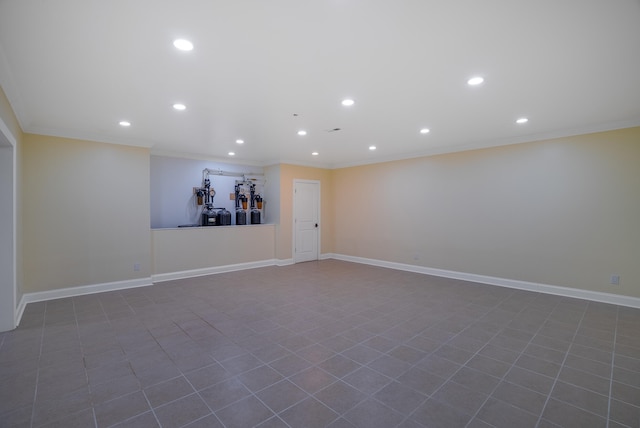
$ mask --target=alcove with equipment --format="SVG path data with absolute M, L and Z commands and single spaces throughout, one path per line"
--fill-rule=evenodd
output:
M 202 183 L 200 187 L 192 187 L 197 206 L 202 208 L 200 226 L 213 226 L 246 225 L 248 217 L 250 224 L 263 224 L 265 200 L 262 195 L 264 191 L 264 174 L 252 172 L 247 173 L 216 170 L 205 168 L 202 173 Z M 213 186 L 215 179 L 211 176 L 240 177 L 235 181 L 234 192 L 229 194 L 231 200 L 235 200 L 235 223 L 232 223 L 232 213 L 224 207 L 214 207 L 214 198 L 217 193 Z
M 150 229 L 205 229 L 216 236 L 223 230 L 228 230 L 232 235 L 234 230 L 242 230 L 244 225 L 248 228 L 277 224 L 279 220 L 279 169 L 275 167 L 264 167 L 260 165 L 229 163 L 203 159 L 184 158 L 157 154 L 152 154 L 150 158 Z

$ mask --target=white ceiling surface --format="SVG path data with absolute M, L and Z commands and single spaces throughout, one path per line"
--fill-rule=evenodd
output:
M 231 160 L 227 152 L 236 151 L 235 162 L 262 164 L 285 162 L 331 168 L 640 125 L 640 2 L 636 0 L 322 0 L 134 0 L 0 0 L 0 80 L 25 132 L 149 147 L 156 153 L 200 154 L 209 158 Z M 177 38 L 188 38 L 196 45 L 192 52 L 177 51 L 171 43 Z M 467 78 L 482 75 L 486 82 L 477 88 L 466 85 Z M 186 103 L 187 109 L 179 113 L 171 107 L 174 102 Z M 355 106 L 342 107 L 341 99 L 354 98 Z M 530 118 L 525 126 L 514 123 L 521 115 Z M 128 129 L 117 125 L 123 118 L 133 123 Z M 306 137 L 297 136 L 298 128 L 308 130 Z M 432 129 L 428 135 L 418 133 L 423 126 Z M 235 144 L 238 137 L 246 141 L 242 146 Z

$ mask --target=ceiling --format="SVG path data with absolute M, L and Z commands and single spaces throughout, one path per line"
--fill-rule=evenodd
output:
M 147 147 L 160 154 L 200 155 L 210 159 L 265 165 L 281 162 L 331 168 L 521 142 L 640 125 L 640 2 L 636 0 L 446 0 L 232 0 L 55 0 L 0 0 L 0 82 L 25 132 Z M 193 41 L 193 51 L 177 51 L 172 42 L 180 37 Z M 481 85 L 469 86 L 466 81 L 475 75 L 485 78 Z M 171 108 L 176 101 L 187 106 L 183 112 Z M 345 97 L 356 101 L 348 108 L 340 104 Z M 515 123 L 520 116 L 530 119 L 526 124 Z M 121 127 L 119 121 L 128 120 L 132 126 Z

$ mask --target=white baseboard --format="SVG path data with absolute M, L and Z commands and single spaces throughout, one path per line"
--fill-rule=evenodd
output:
M 575 298 L 593 301 L 636 308 L 640 308 L 640 298 L 608 293 L 537 283 L 466 273 L 419 266 L 373 259 L 352 256 L 332 253 L 324 255 L 328 258 L 406 271 L 479 283 L 542 293 Z
M 538 283 L 445 270 L 393 262 L 332 253 L 322 253 L 318 259 L 322 260 L 333 259 L 411 272 L 504 287 L 582 299 L 636 308 L 640 308 L 640 298 Z M 16 309 L 16 326 L 19 324 L 27 304 L 37 302 L 69 297 L 147 286 L 160 282 L 250 269 L 271 266 L 286 266 L 294 264 L 294 259 L 272 259 L 261 261 L 244 263 L 199 269 L 152 275 L 146 278 L 66 288 L 41 292 L 27 293 L 23 295 Z
M 283 266 L 286 264 L 280 264 L 281 260 L 274 259 L 260 261 L 243 263 L 205 268 L 159 274 L 152 275 L 153 283 L 168 281 L 172 280 L 183 279 L 201 276 L 238 271 L 269 266 Z
M 15 327 L 18 327 L 20 323 L 22 317 L 27 304 L 23 295 L 19 302 L 15 312 Z
M 137 279 L 89 285 L 73 287 L 37 292 L 23 294 L 16 311 L 16 325 L 19 325 L 21 319 L 27 304 L 32 303 L 57 299 L 91 294 L 126 289 L 153 285 L 150 277 Z

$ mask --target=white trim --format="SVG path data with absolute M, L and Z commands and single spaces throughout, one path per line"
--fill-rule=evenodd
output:
M 12 133 L 7 125 L 1 117 L 0 119 L 0 132 L 9 144 L 11 153 L 11 191 L 11 226 L 10 224 L 11 232 L 11 258 L 10 263 L 11 267 L 10 278 L 11 295 L 12 302 L 10 303 L 12 312 L 9 317 L 13 323 L 12 329 L 17 327 L 17 297 L 18 293 L 17 272 L 17 221 L 18 216 L 17 207 L 17 195 L 18 191 L 17 186 L 17 176 L 18 172 L 17 157 L 17 139 Z M 0 331 L 5 331 L 4 321 Z M 0 56 L 3 54 L 0 50 Z
M 333 253 L 322 253 L 318 259 L 322 260 L 333 259 L 429 275 L 529 291 L 581 299 L 636 308 L 640 308 L 640 298 L 558 286 L 466 273 L 365 258 Z M 271 266 L 286 266 L 295 264 L 293 259 L 272 259 L 262 261 L 237 264 L 170 273 L 153 275 L 149 278 L 90 285 L 24 294 L 17 308 L 16 319 L 16 326 L 19 324 L 27 304 L 37 302 L 104 292 L 147 286 L 160 282 L 243 270 Z
M 159 274 L 152 275 L 153 283 L 203 276 L 215 274 L 231 272 L 276 265 L 281 266 L 276 259 L 262 261 L 242 263 L 197 269 Z
M 15 323 L 16 327 L 18 327 L 20 323 L 22 317 L 27 304 L 28 303 L 25 298 L 25 295 L 23 295 L 16 309 L 15 318 Z
M 547 284 L 529 282 L 504 278 L 495 277 L 412 265 L 386 261 L 339 254 L 327 253 L 324 257 L 340 260 L 411 272 L 479 283 L 548 294 L 581 299 L 636 308 L 640 308 L 640 298 L 615 294 L 572 288 Z
M 150 277 L 144 278 L 105 283 L 71 287 L 45 291 L 28 293 L 23 294 L 18 307 L 16 322 L 18 326 L 27 304 L 32 303 L 51 300 L 99 293 L 127 289 L 153 285 Z

